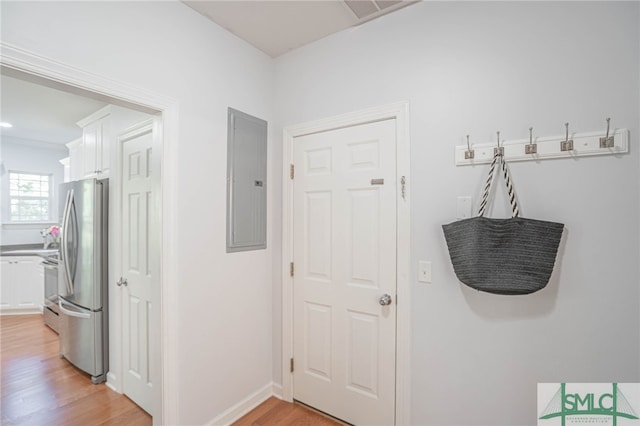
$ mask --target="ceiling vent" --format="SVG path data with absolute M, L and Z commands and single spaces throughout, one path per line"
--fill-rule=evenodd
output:
M 359 20 L 359 21 L 364 22 L 411 4 L 416 2 L 414 1 L 390 0 L 344 0 L 344 2 Z

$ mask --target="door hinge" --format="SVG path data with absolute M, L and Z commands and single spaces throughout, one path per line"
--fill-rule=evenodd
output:
M 293 277 L 294 275 L 294 263 L 292 262 L 290 262 L 290 276 Z
M 295 173 L 294 168 L 295 170 L 294 164 L 290 164 L 290 179 L 292 179 L 293 181 Z
M 294 360 L 292 357 L 290 360 L 290 372 L 293 373 L 294 371 Z

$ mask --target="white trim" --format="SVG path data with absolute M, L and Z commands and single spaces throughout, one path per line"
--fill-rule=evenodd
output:
M 293 258 L 293 185 L 289 175 L 290 166 L 293 162 L 293 145 L 295 137 L 387 119 L 396 119 L 397 163 L 398 183 L 403 175 L 406 181 L 405 199 L 398 190 L 397 208 L 397 300 L 401 301 L 397 305 L 396 341 L 396 425 L 410 425 L 410 412 L 411 390 L 410 376 L 411 368 L 410 361 L 411 323 L 410 250 L 411 246 L 410 231 L 410 149 L 409 126 L 409 102 L 403 102 L 363 110 L 298 125 L 285 127 L 283 131 L 283 216 L 282 239 L 282 320 L 282 378 L 283 400 L 293 402 L 293 382 L 289 367 L 290 360 L 293 356 L 293 281 L 289 275 L 290 262 Z
M 65 144 L 65 145 L 69 150 L 81 145 L 82 141 L 83 141 L 82 137 L 81 137 L 72 141 Z
M 117 393 L 123 394 L 124 372 L 123 366 L 124 362 L 124 329 L 123 306 L 124 302 L 123 291 L 117 286 L 116 281 L 123 275 L 121 266 L 122 260 L 122 179 L 121 142 L 118 135 L 114 135 L 116 142 L 109 151 L 111 167 L 109 197 L 109 206 L 111 217 L 119 219 L 110 221 L 109 228 L 109 290 L 109 334 L 114 337 L 110 340 L 109 353 L 117 356 L 119 363 L 110 362 L 110 371 L 107 377 L 107 382 L 112 384 Z
M 119 389 L 118 380 L 116 376 L 116 375 L 111 372 L 110 372 L 108 373 L 107 374 L 107 380 L 105 384 L 108 387 L 115 392 L 120 394 L 122 393 Z
M 22 147 L 26 146 L 57 151 L 63 152 L 67 152 L 66 144 L 57 143 L 55 142 L 43 141 L 31 139 L 27 139 L 15 136 L 3 135 L 2 138 L 2 145 L 9 144 L 16 145 Z
M 42 315 L 42 307 L 18 308 L 14 308 L 4 309 L 0 310 L 0 316 L 23 315 Z
M 262 388 L 231 407 L 210 421 L 206 423 L 206 425 L 217 426 L 225 426 L 230 425 L 248 413 L 274 395 L 274 383 L 269 383 Z
M 34 77 L 39 77 L 54 83 L 60 83 L 65 86 L 86 90 L 110 99 L 134 104 L 147 109 L 148 112 L 162 111 L 176 105 L 176 101 L 170 98 L 147 91 L 143 89 L 83 70 L 67 64 L 42 56 L 5 42 L 0 42 L 0 64 L 9 69 L 29 74 Z
M 76 125 L 83 128 L 96 121 L 106 117 L 111 114 L 111 105 L 107 105 L 97 111 L 86 117 L 85 117 L 77 122 Z
M 174 260 L 177 235 L 177 221 L 172 207 L 177 196 L 177 185 L 170 184 L 176 177 L 178 155 L 177 151 L 178 131 L 178 104 L 175 100 L 59 62 L 4 42 L 0 42 L 0 63 L 3 67 L 77 89 L 86 90 L 106 97 L 111 100 L 134 104 L 144 109 L 162 112 L 163 130 L 163 141 L 160 155 L 162 164 L 162 190 L 159 194 L 161 228 L 160 237 L 161 262 L 160 287 L 160 306 L 158 310 L 160 329 L 153 347 L 160 352 L 159 380 L 156 389 L 154 424 L 177 424 L 179 419 L 178 402 L 178 337 L 177 304 L 178 296 L 176 286 L 179 281 Z
M 411 299 L 411 212 L 410 205 L 411 197 L 409 104 L 405 102 L 396 116 L 397 130 L 397 164 L 398 176 L 405 176 L 404 200 L 399 190 L 397 206 L 397 298 L 396 302 L 398 303 L 396 341 L 397 346 L 396 357 L 396 425 L 410 425 L 411 401 Z
M 272 396 L 273 396 L 281 400 L 283 399 L 283 398 L 282 394 L 283 390 L 281 385 L 276 383 L 272 383 Z

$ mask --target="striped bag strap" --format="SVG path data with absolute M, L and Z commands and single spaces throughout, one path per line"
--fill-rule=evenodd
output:
M 511 205 L 512 211 L 512 217 L 519 217 L 519 209 L 514 188 L 510 176 L 509 169 L 507 163 L 501 155 L 502 168 L 506 186 L 507 186 L 508 196 Z
M 512 210 L 512 217 L 519 217 L 519 209 L 514 188 L 511 179 L 508 166 L 502 155 L 497 152 L 494 156 L 490 166 L 490 168 L 484 188 L 482 199 L 477 216 L 484 216 L 486 210 L 492 182 L 493 181 L 496 163 L 500 161 L 508 193 L 508 196 Z

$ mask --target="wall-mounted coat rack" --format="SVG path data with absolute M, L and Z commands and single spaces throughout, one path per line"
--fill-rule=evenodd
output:
M 455 146 L 455 164 L 459 166 L 488 163 L 492 161 L 496 147 L 502 149 L 505 160 L 510 162 L 515 161 L 534 161 L 553 158 L 573 158 L 583 156 L 606 155 L 617 155 L 629 152 L 629 131 L 625 129 L 615 129 L 611 134 L 609 126 L 611 120 L 607 118 L 607 127 L 605 132 L 569 133 L 569 123 L 565 123 L 565 134 L 561 136 L 539 137 L 534 137 L 533 128 L 529 128 L 529 139 L 500 141 L 500 136 L 498 131 L 498 143 L 494 142 L 478 144 L 469 144 L 469 135 L 467 135 L 467 144 Z

